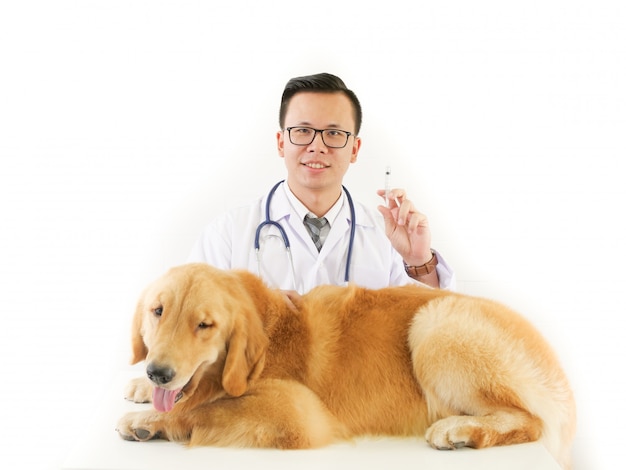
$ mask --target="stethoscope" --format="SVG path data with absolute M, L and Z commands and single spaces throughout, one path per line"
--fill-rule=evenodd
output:
M 276 190 L 285 181 L 281 179 L 270 191 L 267 197 L 265 211 L 265 220 L 259 224 L 256 230 L 254 242 L 254 246 L 257 258 L 259 274 L 260 276 L 261 266 L 260 243 L 260 235 L 263 228 L 267 226 L 275 226 L 278 230 L 282 238 L 291 264 L 292 278 L 293 286 L 296 287 L 295 276 L 295 272 L 289 239 L 285 230 L 277 221 L 271 220 L 270 215 L 270 207 L 272 199 Z M 351 260 L 355 235 L 355 209 L 353 201 L 350 194 L 346 188 L 342 186 L 348 201 L 351 219 L 350 234 L 348 249 L 347 254 L 344 281 L 348 284 Z

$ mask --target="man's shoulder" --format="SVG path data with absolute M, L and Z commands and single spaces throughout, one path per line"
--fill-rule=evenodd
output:
M 256 199 L 246 202 L 242 202 L 232 207 L 223 209 L 215 214 L 210 220 L 208 226 L 214 228 L 219 227 L 223 227 L 226 225 L 239 224 L 243 221 L 260 217 L 262 213 L 262 198 L 260 197 Z

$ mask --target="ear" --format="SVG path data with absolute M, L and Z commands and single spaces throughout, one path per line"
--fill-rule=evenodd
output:
M 277 148 L 279 157 L 284 157 L 284 131 L 278 131 L 276 135 L 277 141 Z
M 143 298 L 138 302 L 132 322 L 131 333 L 131 341 L 132 351 L 131 364 L 135 364 L 145 359 L 147 355 L 148 350 L 144 342 L 142 333 L 143 313 Z
M 350 163 L 354 163 L 357 161 L 357 157 L 361 146 L 361 141 L 360 137 L 355 136 L 351 154 Z
M 260 318 L 257 313 L 248 311 L 243 313 L 236 319 L 229 343 L 222 378 L 222 386 L 229 395 L 237 397 L 246 392 L 249 381 L 258 377 L 263 369 L 268 343 L 268 339 L 264 332 Z

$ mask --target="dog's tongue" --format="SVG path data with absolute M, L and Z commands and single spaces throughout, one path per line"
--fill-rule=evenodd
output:
M 156 410 L 160 412 L 170 412 L 176 402 L 177 397 L 181 391 L 181 389 L 172 390 L 168 390 L 158 387 L 154 387 L 153 398 L 153 405 Z

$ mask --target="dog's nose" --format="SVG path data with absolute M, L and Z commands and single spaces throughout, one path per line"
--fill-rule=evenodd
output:
M 175 371 L 169 367 L 162 366 L 155 364 L 150 363 L 147 367 L 146 372 L 148 377 L 151 381 L 157 385 L 164 385 L 172 381 L 175 375 Z

